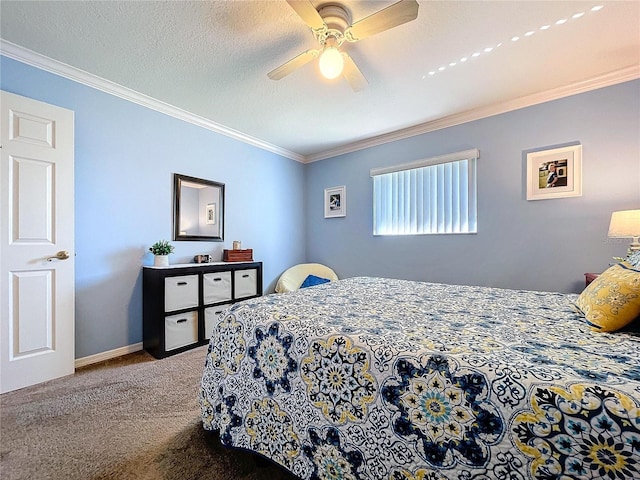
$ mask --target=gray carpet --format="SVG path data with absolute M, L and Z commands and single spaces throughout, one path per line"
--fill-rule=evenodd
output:
M 249 453 L 223 447 L 216 433 L 204 431 L 201 425 L 197 395 L 207 347 L 199 348 L 161 360 L 156 360 L 143 351 L 80 369 L 73 375 L 5 394 L 0 396 L 0 477 L 4 480 L 34 479 L 96 480 L 100 479 L 233 480 L 296 480 L 294 476 L 276 466 Z

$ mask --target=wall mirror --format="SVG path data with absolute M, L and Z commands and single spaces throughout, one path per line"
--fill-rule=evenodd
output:
M 224 241 L 224 184 L 216 182 L 174 173 L 174 240 L 197 241 Z

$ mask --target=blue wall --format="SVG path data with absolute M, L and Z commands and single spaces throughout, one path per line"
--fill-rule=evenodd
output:
M 231 248 L 232 240 L 241 240 L 244 248 L 253 248 L 255 260 L 263 261 L 265 291 L 272 291 L 281 272 L 292 265 L 305 261 L 305 210 L 303 201 L 283 202 L 283 198 L 304 200 L 304 165 L 143 107 L 97 90 L 1 56 L 1 86 L 3 90 L 66 108 L 75 111 L 76 349 L 76 357 L 80 358 L 142 341 L 142 285 L 141 266 L 153 262 L 147 248 L 158 239 L 172 239 L 172 204 L 173 172 L 226 183 L 225 242 L 173 242 L 176 248 L 170 263 L 190 262 L 197 253 L 211 253 L 220 260 L 223 248 Z
M 633 81 L 394 142 L 307 165 L 307 259 L 332 266 L 340 277 L 371 275 L 430 281 L 550 291 L 579 292 L 584 286 L 584 272 L 601 272 L 615 256 L 624 255 L 630 240 L 606 238 L 611 211 L 640 208 L 640 81 Z M 478 176 L 478 233 L 473 235 L 448 235 L 372 237 L 372 181 L 368 173 L 371 168 L 398 164 L 467 149 L 479 147 Z M 583 197 L 526 201 L 526 152 L 577 143 L 583 145 Z M 345 218 L 323 219 L 323 192 L 325 188 L 346 184 L 347 214 Z

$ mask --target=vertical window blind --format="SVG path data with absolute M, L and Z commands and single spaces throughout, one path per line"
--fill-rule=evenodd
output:
M 370 173 L 373 179 L 374 223 L 374 235 L 459 234 L 477 233 L 477 210 L 476 165 L 480 153 L 476 148 L 464 151 L 395 166 L 372 169 Z

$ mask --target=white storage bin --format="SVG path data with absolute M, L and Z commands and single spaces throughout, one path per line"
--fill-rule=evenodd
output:
M 235 298 L 237 299 L 257 295 L 257 269 L 247 269 L 245 270 L 237 270 L 234 272 L 235 284 Z
M 182 309 L 190 308 L 198 306 L 198 275 L 173 276 L 165 278 L 165 312 L 169 312 Z
M 231 272 L 229 271 L 204 274 L 203 277 L 203 289 L 204 305 L 208 304 L 232 300 L 231 289 Z
M 198 342 L 198 316 L 197 311 L 191 311 L 180 314 L 165 317 L 165 351 L 172 350 Z
M 226 311 L 226 309 L 233 304 L 224 304 L 216 306 L 212 307 L 205 308 L 205 339 L 209 340 L 213 332 L 214 327 L 218 322 L 222 313 Z

